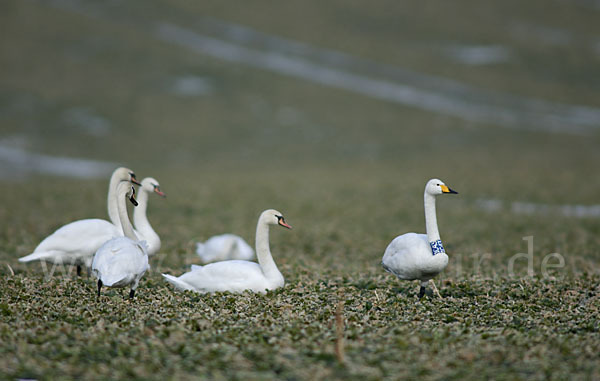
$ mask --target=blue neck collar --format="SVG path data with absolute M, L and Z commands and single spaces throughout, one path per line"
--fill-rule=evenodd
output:
M 438 239 L 438 240 L 431 242 L 429 242 L 432 251 L 432 255 L 435 256 L 436 254 L 445 253 L 445 250 L 442 243 L 441 239 Z

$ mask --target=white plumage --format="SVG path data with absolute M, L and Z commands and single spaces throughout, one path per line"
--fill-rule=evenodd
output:
M 122 235 L 119 225 L 102 219 L 85 219 L 73 222 L 63 226 L 47 237 L 38 245 L 32 253 L 19 259 L 20 262 L 28 262 L 38 260 L 59 264 L 69 264 L 78 266 L 78 270 L 83 266 L 90 267 L 94 254 L 103 243 L 112 238 Z M 116 169 L 111 176 L 108 195 L 108 203 L 109 217 L 116 206 L 115 195 L 117 184 L 122 181 L 137 183 L 134 172 L 129 169 L 121 167 Z
M 148 177 L 143 179 L 139 188 L 138 204 L 133 211 L 133 221 L 136 229 L 134 231 L 139 240 L 146 241 L 148 255 L 151 256 L 157 253 L 161 246 L 161 242 L 160 238 L 149 222 L 146 215 L 149 194 L 155 193 L 162 197 L 167 197 L 160 189 L 160 184 L 153 178 Z
M 149 268 L 147 251 L 148 249 L 144 241 L 135 241 L 127 237 L 118 237 L 105 242 L 95 255 L 92 266 L 93 272 L 96 277 L 101 280 L 103 285 L 109 287 L 125 287 L 131 285 L 131 289 L 136 289 L 141 278 Z
M 228 260 L 242 260 L 246 261 L 254 259 L 254 250 L 239 236 L 232 234 L 222 234 L 210 238 L 203 243 L 197 243 L 196 250 L 197 255 L 201 258 L 202 263 L 207 263 Z
M 408 233 L 397 237 L 388 245 L 385 251 L 382 263 L 385 269 L 403 280 L 413 280 L 418 279 L 423 281 L 427 281 L 435 276 L 445 268 L 448 262 L 448 256 L 444 253 L 440 253 L 436 255 L 432 255 L 432 251 L 426 234 Z
M 221 291 L 240 292 L 247 290 L 261 293 L 282 287 L 284 283 L 283 275 L 279 271 L 272 257 L 269 246 L 269 225 L 280 225 L 287 228 L 291 228 L 285 221 L 281 213 L 272 209 L 263 212 L 258 219 L 256 235 L 256 250 L 258 263 L 239 260 L 222 261 L 202 266 L 192 266 L 191 271 L 180 276 L 176 277 L 167 274 L 163 274 L 166 280 L 180 290 L 190 290 L 202 293 L 208 293 Z
M 124 236 L 111 239 L 100 247 L 94 256 L 92 264 L 92 272 L 98 279 L 98 296 L 100 296 L 101 287 L 105 285 L 108 287 L 130 287 L 130 298 L 133 298 L 140 279 L 149 268 L 147 249 L 147 244 L 143 241 L 138 241 L 127 215 L 126 196 L 136 205 L 138 205 L 134 198 L 135 189 L 126 182 L 122 182 L 118 184 L 117 193 L 117 200 L 119 216 Z
M 435 197 L 440 194 L 447 193 L 458 193 L 448 188 L 441 180 L 433 179 L 426 184 L 424 195 L 425 218 L 427 234 L 408 233 L 398 236 L 386 248 L 382 261 L 382 265 L 385 270 L 404 280 L 421 280 L 419 299 L 424 295 L 427 283 L 444 269 L 448 263 L 448 257 L 444 250 L 438 229 L 435 205 Z M 439 296 L 435 283 L 432 282 L 435 293 Z
M 18 259 L 21 262 L 28 262 L 37 260 L 59 264 L 66 264 L 89 267 L 94 254 L 101 245 L 112 238 L 120 235 L 118 228 L 106 220 L 98 219 L 87 219 L 73 222 L 62 227 L 46 238 L 37 246 L 33 253 Z
M 202 266 L 192 265 L 190 272 L 185 273 L 179 277 L 175 277 L 167 274 L 162 274 L 169 282 L 181 290 L 190 290 L 203 293 L 208 292 L 222 292 L 227 291 L 240 293 L 246 290 L 263 293 L 267 290 L 275 289 L 284 286 L 284 281 L 283 277 L 279 278 L 274 281 L 267 278 L 264 274 L 259 264 L 255 262 L 236 260 L 230 260 L 228 261 L 218 262 Z

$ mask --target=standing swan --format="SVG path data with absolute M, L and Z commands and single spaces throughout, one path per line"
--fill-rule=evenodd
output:
M 424 205 L 427 234 L 406 233 L 395 238 L 386 249 L 382 261 L 382 265 L 385 270 L 404 280 L 421 280 L 419 298 L 423 297 L 428 282 L 446 267 L 448 258 L 441 241 L 438 229 L 435 206 L 435 196 L 445 193 L 452 194 L 459 193 L 447 187 L 440 179 L 432 179 L 427 182 L 424 193 Z M 437 296 L 442 297 L 432 281 L 433 289 Z
M 126 197 L 137 207 L 137 202 L 134 197 L 135 191 L 133 187 L 127 182 L 122 182 L 118 184 L 117 193 L 117 201 L 119 216 L 124 236 L 113 238 L 102 245 L 94 255 L 92 265 L 92 272 L 98 279 L 98 297 L 100 296 L 100 292 L 103 285 L 110 287 L 130 287 L 130 291 L 129 298 L 133 298 L 140 279 L 149 268 L 147 249 L 146 245 L 144 241 L 138 241 L 128 217 L 126 203 Z
M 202 293 L 208 293 L 221 291 L 240 292 L 247 290 L 261 293 L 283 287 L 284 279 L 277 267 L 272 257 L 269 246 L 269 225 L 280 225 L 291 230 L 291 226 L 286 223 L 282 214 L 276 210 L 271 209 L 263 211 L 258 220 L 256 234 L 256 250 L 258 263 L 248 261 L 234 260 L 218 262 L 202 266 L 192 265 L 191 271 L 177 277 L 162 273 L 166 280 L 180 290 L 190 290 Z
M 211 237 L 203 243 L 198 242 L 196 248 L 196 252 L 203 263 L 207 263 L 220 261 L 237 259 L 242 260 L 250 260 L 254 259 L 254 250 L 246 243 L 242 237 L 232 234 L 222 234 Z
M 78 276 L 81 272 L 81 265 L 89 269 L 94 254 L 103 243 L 114 237 L 121 235 L 120 223 L 116 217 L 112 223 L 102 219 L 87 219 L 75 221 L 63 226 L 47 237 L 35 248 L 34 252 L 26 256 L 19 258 L 19 262 L 28 262 L 38 260 L 58 264 L 67 264 L 76 265 Z M 135 184 L 139 184 L 133 171 L 127 168 L 121 167 L 115 170 L 110 178 L 108 197 L 108 207 L 109 215 L 113 220 L 112 210 L 116 208 L 116 187 L 122 181 L 127 181 Z M 113 225 L 116 221 L 120 225 Z
M 148 221 L 146 214 L 149 194 L 155 193 L 162 197 L 167 197 L 160 189 L 160 186 L 157 180 L 149 177 L 143 179 L 139 188 L 138 205 L 133 212 L 133 221 L 136 229 L 135 232 L 137 237 L 141 240 L 145 240 L 148 247 L 148 255 L 151 256 L 157 253 L 161 246 L 161 240 Z

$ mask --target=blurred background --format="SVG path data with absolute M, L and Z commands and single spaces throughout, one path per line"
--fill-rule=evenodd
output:
M 191 241 L 229 230 L 243 235 L 252 242 L 255 217 L 266 207 L 280 208 L 299 230 L 273 238 L 291 246 L 281 261 L 297 263 L 299 253 L 334 266 L 341 256 L 361 258 L 374 266 L 392 237 L 406 231 L 423 231 L 422 188 L 429 178 L 438 177 L 460 192 L 459 198 L 445 199 L 439 217 L 442 234 L 455 252 L 517 252 L 527 249 L 520 237 L 531 234 L 540 236 L 541 251 L 574 251 L 596 264 L 598 257 L 600 126 L 600 2 L 593 0 L 474 1 L 391 1 L 195 2 L 175 0 L 90 1 L 78 0 L 6 0 L 0 6 L 0 183 L 8 191 L 2 206 L 4 258 L 27 254 L 50 231 L 76 218 L 105 217 L 105 196 L 109 173 L 120 164 L 134 169 L 139 177 L 156 176 L 169 199 L 153 201 L 149 212 L 174 267 L 182 263 L 173 254 L 190 252 Z

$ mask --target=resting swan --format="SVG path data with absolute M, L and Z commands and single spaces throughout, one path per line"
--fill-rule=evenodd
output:
M 222 234 L 210 238 L 203 243 L 197 243 L 196 252 L 203 263 L 207 263 L 228 260 L 233 260 L 237 259 L 242 260 L 250 260 L 254 259 L 254 250 L 246 243 L 242 237 L 232 234 Z
M 103 243 L 114 237 L 122 234 L 118 217 L 113 213 L 116 208 L 116 187 L 122 181 L 138 184 L 134 172 L 127 168 L 119 167 L 113 173 L 110 179 L 108 195 L 108 210 L 112 223 L 102 219 L 86 219 L 73 222 L 63 226 L 47 237 L 35 248 L 34 252 L 26 256 L 19 258 L 19 262 L 28 262 L 38 260 L 58 264 L 67 264 L 76 265 L 78 276 L 81 271 L 81 265 L 89 269 L 94 254 Z
M 419 298 L 423 297 L 428 282 L 446 267 L 448 258 L 441 241 L 437 224 L 435 205 L 435 196 L 442 194 L 458 194 L 448 187 L 440 179 L 432 179 L 427 182 L 424 193 L 424 203 L 426 227 L 427 234 L 406 233 L 395 238 L 386 249 L 382 261 L 382 265 L 385 270 L 404 280 L 421 280 Z M 438 297 L 441 297 L 434 283 L 432 282 L 434 291 Z
M 272 257 L 269 246 L 269 225 L 279 225 L 291 229 L 291 226 L 286 223 L 282 214 L 276 210 L 271 209 L 263 211 L 258 220 L 256 234 L 256 250 L 258 263 L 247 261 L 237 260 L 223 261 L 201 266 L 192 265 L 191 271 L 177 277 L 166 274 L 162 274 L 168 282 L 172 284 L 181 291 L 190 290 L 202 293 L 207 293 L 223 291 L 242 292 L 246 290 L 261 293 L 283 287 L 284 279 L 277 267 Z
M 133 298 L 140 279 L 149 268 L 147 249 L 145 241 L 138 241 L 128 217 L 126 205 L 126 197 L 137 207 L 137 202 L 134 197 L 135 189 L 127 182 L 120 182 L 117 189 L 117 201 L 119 216 L 124 236 L 113 238 L 103 244 L 94 255 L 92 263 L 92 273 L 98 278 L 97 289 L 99 298 L 102 286 L 113 287 L 130 287 L 129 298 Z
M 146 214 L 148 198 L 151 193 L 155 193 L 162 197 L 167 197 L 160 189 L 160 186 L 157 180 L 149 177 L 143 179 L 139 188 L 138 205 L 133 212 L 133 221 L 136 229 L 134 231 L 137 237 L 141 240 L 146 241 L 148 248 L 148 255 L 151 256 L 157 253 L 161 246 L 161 240 L 148 221 Z

